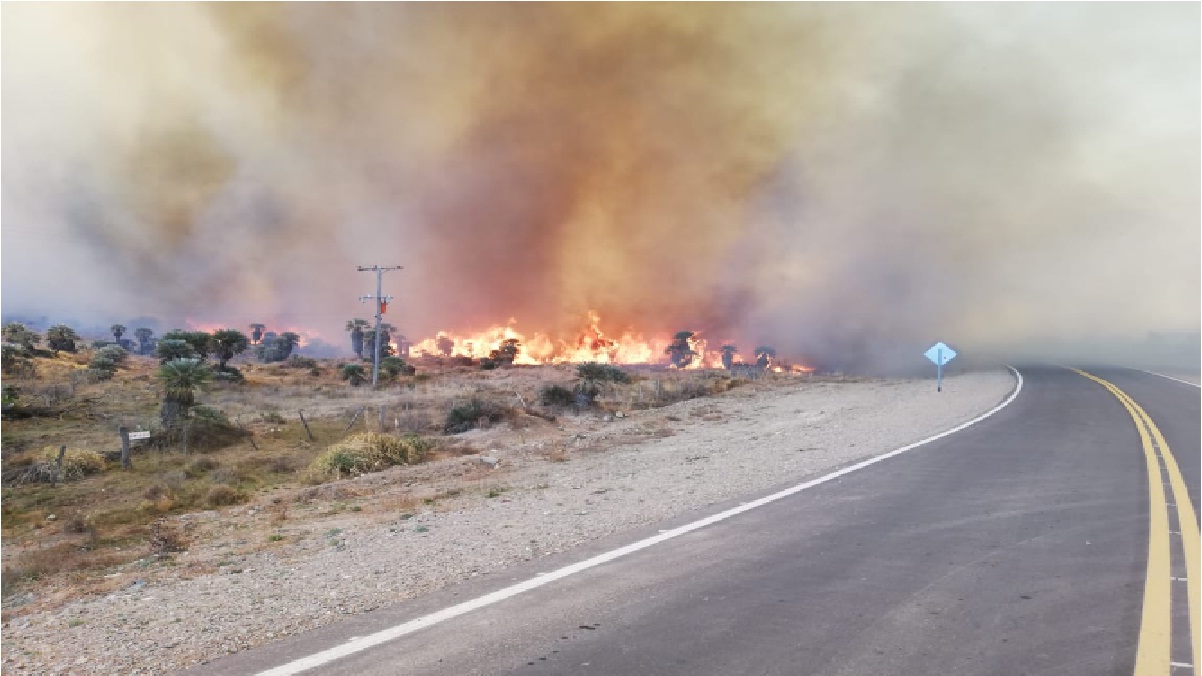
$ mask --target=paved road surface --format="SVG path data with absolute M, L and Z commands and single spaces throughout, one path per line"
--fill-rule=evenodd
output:
M 1066 368 L 1028 368 L 1023 392 L 1008 408 L 964 431 L 759 508 L 312 670 L 322 674 L 680 674 L 866 675 L 871 674 L 1132 674 L 1141 631 L 1149 545 L 1149 486 L 1141 440 L 1128 410 L 1107 389 Z M 197 673 L 229 674 L 256 673 L 418 617 L 703 516 L 696 516 L 592 544 L 554 561 L 539 562 L 253 651 L 217 660 Z M 1199 389 L 1132 371 L 1092 369 L 1138 401 L 1163 433 L 1198 505 L 1199 453 Z M 1181 582 L 1173 586 L 1172 662 L 1193 664 Z M 1172 559 L 1175 575 L 1186 575 L 1179 548 Z M 1194 673 L 1190 668 L 1173 667 L 1172 674 Z

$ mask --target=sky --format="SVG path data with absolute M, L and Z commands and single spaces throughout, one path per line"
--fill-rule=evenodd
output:
M 374 292 L 374 278 L 356 265 L 403 265 L 385 277 L 390 321 L 412 339 L 512 322 L 521 331 L 571 336 L 593 310 L 608 331 L 662 335 L 686 329 L 745 346 L 768 343 L 796 359 L 869 368 L 905 362 L 939 339 L 970 355 L 1103 355 L 1109 345 L 1147 345 L 1150 336 L 1197 336 L 1201 317 L 1199 7 L 1196 3 L 706 4 L 249 3 L 5 4 L 0 15 L 0 312 L 91 326 L 156 317 L 162 330 L 185 323 L 299 329 L 341 344 L 345 320 L 372 314 L 358 297 Z

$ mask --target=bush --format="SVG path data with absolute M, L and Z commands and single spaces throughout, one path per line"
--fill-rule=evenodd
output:
M 350 476 L 382 470 L 390 466 L 416 464 L 422 461 L 433 445 L 427 440 L 412 434 L 399 437 L 375 433 L 360 433 L 330 447 L 313 461 L 309 467 L 310 478 L 320 480 Z
M 599 382 L 630 383 L 631 379 L 630 375 L 618 367 L 609 365 L 591 362 L 578 365 L 577 370 L 577 376 L 584 380 Z
M 105 460 L 102 454 L 93 450 L 68 448 L 64 456 L 62 469 L 63 473 L 63 480 L 72 480 L 103 472 L 105 468 Z M 58 454 L 59 449 L 47 447 L 45 457 L 48 462 L 55 462 Z
M 209 458 L 200 457 L 193 460 L 184 468 L 185 475 L 191 478 L 196 478 L 201 476 L 206 472 L 215 469 L 219 466 L 218 462 Z
M 117 345 L 108 345 L 98 350 L 94 358 L 103 358 L 111 361 L 118 365 L 123 365 L 126 361 L 128 357 L 128 351 Z
M 111 368 L 98 368 L 94 366 L 87 368 L 88 382 L 97 382 L 111 380 L 115 374 L 115 365 Z
M 71 481 L 103 472 L 106 465 L 104 456 L 92 450 L 68 448 L 63 458 L 61 481 Z M 55 480 L 57 472 L 57 460 L 59 449 L 55 447 L 46 447 L 41 458 L 35 460 L 13 477 L 5 477 L 18 484 L 39 483 L 50 483 Z
M 206 503 L 211 507 L 227 506 L 237 504 L 246 498 L 238 491 L 226 485 L 216 485 L 209 490 L 206 496 Z
M 339 368 L 340 375 L 343 380 L 347 380 L 353 386 L 358 386 L 364 383 L 366 374 L 364 368 L 358 364 L 342 364 Z
M 2 361 L 0 367 L 5 374 L 28 378 L 34 378 L 37 374 L 36 366 L 31 357 L 31 350 L 20 345 L 5 342 L 2 347 Z
M 448 413 L 444 425 L 444 431 L 449 434 L 461 433 L 474 428 L 483 420 L 492 423 L 498 422 L 512 415 L 512 409 L 475 397 L 467 402 L 456 405 Z
M 127 352 L 118 346 L 112 345 L 99 349 L 89 362 L 89 371 L 94 378 L 99 381 L 110 380 L 120 365 L 127 359 Z
M 550 385 L 542 388 L 539 393 L 539 399 L 542 404 L 548 406 L 571 406 L 575 401 L 575 396 L 572 390 L 559 385 Z
M 213 370 L 213 379 L 218 382 L 241 383 L 245 382 L 245 378 L 239 369 L 228 365 L 224 367 L 218 367 Z
M 490 358 L 480 358 L 480 368 L 483 370 L 494 370 L 498 367 L 499 363 L 495 360 Z
M 392 377 L 400 375 L 413 375 L 417 372 L 414 367 L 406 363 L 401 357 L 390 356 L 380 359 L 380 370 Z
M 149 543 L 152 554 L 159 556 L 164 556 L 170 553 L 186 551 L 189 543 L 187 538 L 179 528 L 170 525 L 160 518 L 151 524 L 151 535 L 149 539 Z
M 285 365 L 290 368 L 303 369 L 316 369 L 318 365 L 317 361 L 314 359 L 297 355 L 292 355 L 286 360 Z
M 188 422 L 188 446 L 193 449 L 215 449 L 227 447 L 243 440 L 249 433 L 231 423 L 222 411 L 206 406 L 201 405 L 192 408 L 190 418 Z

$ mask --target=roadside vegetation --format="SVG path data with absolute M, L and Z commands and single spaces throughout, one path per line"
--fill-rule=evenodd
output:
M 149 330 L 113 325 L 110 336 L 89 342 L 61 325 L 50 338 L 21 325 L 4 326 L 4 420 L 2 438 L 4 606 L 9 614 L 14 597 L 42 588 L 100 589 L 105 571 L 140 560 L 170 565 L 175 555 L 188 547 L 189 535 L 172 523 L 183 514 L 269 500 L 277 489 L 298 489 L 386 470 L 489 450 L 473 447 L 473 430 L 494 434 L 556 424 L 564 416 L 605 417 L 727 391 L 748 381 L 729 372 L 619 367 L 607 365 L 512 366 L 516 343 L 483 360 L 448 357 L 404 358 L 390 355 L 381 361 L 381 386 L 370 388 L 370 366 L 294 355 L 291 335 L 272 336 L 254 324 L 250 336 L 229 328 L 212 333 L 172 330 L 155 339 Z M 134 434 L 126 468 L 118 427 Z M 360 322 L 352 322 L 347 331 L 368 333 Z M 258 345 L 277 351 L 265 359 Z

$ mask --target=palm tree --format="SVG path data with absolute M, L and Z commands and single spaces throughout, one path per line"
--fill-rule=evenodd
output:
M 113 334 L 115 338 L 115 342 L 119 345 L 123 344 L 121 338 L 127 330 L 125 326 L 118 323 L 119 324 L 113 324 L 110 328 L 110 330 Z
M 147 354 L 150 350 L 150 340 L 153 335 L 154 331 L 148 328 L 141 327 L 134 330 L 134 334 L 138 341 L 139 349 L 139 354 Z
M 248 326 L 252 329 L 251 336 L 251 341 L 253 344 L 257 344 L 261 341 L 265 327 L 265 325 L 260 323 L 253 323 Z
M 188 331 L 176 329 L 163 334 L 163 339 L 177 339 L 186 341 L 201 359 L 205 358 L 209 355 L 212 336 L 208 333 L 203 331 Z
M 159 367 L 156 376 L 165 389 L 160 412 L 161 419 L 165 426 L 173 426 L 179 419 L 188 415 L 189 410 L 195 403 L 194 390 L 208 381 L 212 376 L 212 370 L 199 358 L 186 358 L 170 360 Z
M 211 339 L 212 348 L 219 361 L 218 370 L 224 372 L 228 361 L 238 354 L 246 350 L 249 344 L 247 336 L 241 332 L 233 329 L 221 329 L 214 332 Z
M 362 354 L 364 346 L 364 329 L 369 325 L 366 320 L 355 318 L 346 322 L 345 330 L 351 333 L 352 350 L 360 360 L 364 357 Z
M 776 350 L 770 346 L 760 346 L 755 349 L 755 353 L 757 357 L 757 367 L 763 370 L 768 369 L 776 355 Z
M 733 365 L 733 358 L 737 351 L 737 347 L 730 344 L 721 346 L 721 361 L 725 369 L 731 370 Z
M 293 332 L 286 331 L 280 334 L 276 339 L 276 345 L 279 352 L 279 360 L 285 360 L 290 356 L 294 348 L 299 344 L 300 336 Z
M 160 359 L 161 363 L 165 364 L 174 360 L 195 358 L 197 356 L 194 349 L 188 342 L 181 339 L 165 337 L 158 341 L 156 349 L 156 356 Z
M 665 353 L 669 355 L 672 363 L 679 368 L 684 368 L 691 364 L 697 353 L 692 348 L 690 340 L 695 334 L 691 331 L 680 331 L 675 334 L 673 342 L 665 349 Z
M 507 339 L 501 342 L 499 349 L 490 351 L 489 358 L 499 363 L 503 364 L 512 365 L 514 361 L 520 352 L 520 341 L 517 339 Z
M 383 358 L 394 354 L 390 341 L 390 337 L 387 331 L 382 325 L 381 338 L 380 357 Z M 363 332 L 364 349 L 371 350 L 374 354 L 375 340 L 375 329 L 370 329 Z M 366 361 L 372 361 L 371 356 L 362 358 Z

